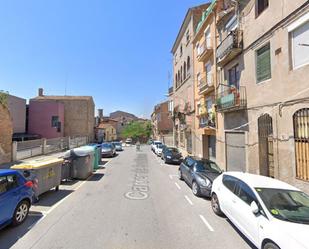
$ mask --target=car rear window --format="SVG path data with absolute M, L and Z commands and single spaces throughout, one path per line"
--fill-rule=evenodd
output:
M 222 183 L 223 181 L 223 185 L 229 189 L 230 191 L 234 193 L 235 189 L 235 186 L 238 180 L 238 179 L 232 176 L 226 175 L 224 175 L 223 178 Z

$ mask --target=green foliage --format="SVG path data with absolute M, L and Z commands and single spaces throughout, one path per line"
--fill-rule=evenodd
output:
M 7 107 L 8 92 L 5 92 L 1 90 L 0 93 L 0 104 L 1 104 L 6 107 Z
M 152 133 L 152 127 L 150 121 L 143 121 L 145 122 L 139 121 L 132 121 L 132 122 L 126 125 L 122 131 L 122 137 L 127 138 L 131 138 L 135 141 L 139 140 L 144 142 L 148 140 Z

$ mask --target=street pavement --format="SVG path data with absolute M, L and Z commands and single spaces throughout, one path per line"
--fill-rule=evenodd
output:
M 226 218 L 219 217 L 212 213 L 209 199 L 195 197 L 188 186 L 177 178 L 177 165 L 166 165 L 156 156 L 151 152 L 149 146 L 142 146 L 141 151 L 137 152 L 134 147 L 128 147 L 116 157 L 110 160 L 88 180 L 69 183 L 62 185 L 59 192 L 50 191 L 42 197 L 38 204 L 31 209 L 31 214 L 27 221 L 18 228 L 6 228 L 0 232 L 0 248 L 19 248 L 23 249 L 32 248 L 40 249 L 44 248 L 67 248 L 146 249 L 160 249 L 217 248 L 254 248 L 230 223 Z

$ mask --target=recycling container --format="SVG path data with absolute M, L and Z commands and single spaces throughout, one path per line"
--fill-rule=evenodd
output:
M 93 163 L 94 170 L 98 169 L 100 168 L 101 160 L 101 145 L 99 144 L 90 144 L 88 145 L 94 148 L 94 165 Z
M 84 180 L 88 178 L 92 173 L 94 169 L 94 162 L 95 150 L 93 146 L 84 146 L 82 147 L 77 148 L 67 151 L 64 155 L 64 159 L 70 161 L 71 166 L 70 170 L 71 178 L 76 179 Z M 67 174 L 67 171 L 66 173 L 63 174 Z
M 25 163 L 12 166 L 11 169 L 17 170 L 21 172 L 27 179 L 33 181 L 34 185 L 33 190 L 34 190 L 35 198 L 53 188 L 58 191 L 61 180 L 61 171 L 63 159 L 57 158 L 49 158 L 47 159 L 42 159 L 31 161 Z

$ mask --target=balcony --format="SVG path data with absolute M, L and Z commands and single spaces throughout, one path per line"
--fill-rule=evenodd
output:
M 246 92 L 246 88 L 242 86 L 238 88 L 232 86 L 224 85 L 220 85 L 223 89 L 224 90 L 218 93 L 217 92 L 216 101 L 216 108 L 218 112 L 223 112 L 236 111 L 241 110 L 246 108 L 247 104 Z
M 242 31 L 238 30 L 234 30 L 236 31 L 231 31 L 229 34 L 221 43 L 217 48 L 216 57 L 218 66 L 222 67 L 238 55 L 242 50 Z
M 205 40 L 202 44 L 200 44 L 197 50 L 197 58 L 199 62 L 201 62 L 208 58 L 212 53 L 213 51 L 213 47 L 212 49 L 210 38 L 209 40 Z
M 212 77 L 209 77 L 205 76 L 205 77 L 199 80 L 198 85 L 198 91 L 199 95 L 208 93 L 213 90 L 214 90 L 214 87 Z

